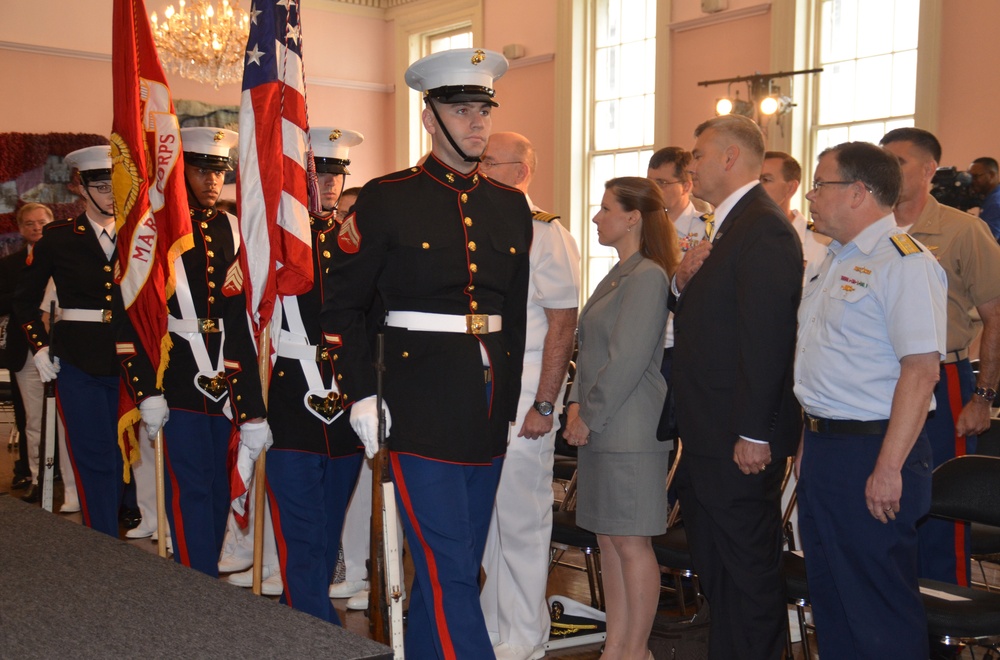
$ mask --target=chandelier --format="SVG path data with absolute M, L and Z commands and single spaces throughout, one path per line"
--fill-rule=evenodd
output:
M 216 9 L 211 0 L 179 0 L 179 8 L 176 12 L 172 4 L 164 12 L 164 19 L 161 23 L 154 11 L 150 17 L 153 29 L 154 40 L 164 65 L 171 71 L 189 79 L 204 83 L 212 83 L 217 90 L 222 84 L 242 82 L 244 53 L 249 33 L 249 14 L 238 7 L 238 0 L 221 0 Z

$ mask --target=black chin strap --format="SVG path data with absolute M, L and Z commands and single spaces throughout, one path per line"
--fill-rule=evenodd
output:
M 88 197 L 95 208 L 103 215 L 107 217 L 114 217 L 114 210 L 107 211 L 98 204 L 91 194 L 88 184 L 84 184 L 84 188 Z
M 430 107 L 439 127 L 450 144 L 460 157 L 466 162 L 473 163 L 477 163 L 481 162 L 481 156 L 469 156 L 465 154 L 452 137 L 450 133 L 441 119 L 438 113 L 435 102 L 430 99 L 427 102 Z

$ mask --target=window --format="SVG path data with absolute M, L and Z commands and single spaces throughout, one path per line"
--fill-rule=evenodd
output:
M 592 73 L 587 182 L 587 227 L 583 233 L 586 244 L 582 246 L 585 256 L 584 289 L 589 295 L 616 261 L 615 249 L 599 244 L 594 224 L 589 221 L 600 206 L 606 180 L 621 176 L 645 176 L 647 163 L 653 151 L 655 118 L 656 0 L 596 0 L 593 5 L 595 14 L 592 23 Z
M 877 143 L 888 131 L 898 127 L 913 126 L 916 102 L 918 29 L 920 21 L 920 0 L 818 0 L 818 13 L 816 65 L 824 68 L 815 91 L 815 120 L 813 130 L 814 154 L 845 141 L 866 141 Z

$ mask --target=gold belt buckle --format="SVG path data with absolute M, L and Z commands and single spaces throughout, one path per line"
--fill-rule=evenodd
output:
M 819 420 L 810 416 L 807 416 L 807 426 L 811 432 L 819 432 Z
M 220 332 L 216 319 L 212 318 L 202 318 L 197 320 L 199 333 L 204 334 L 216 333 Z
M 324 346 L 316 346 L 316 362 L 324 362 L 328 361 L 329 357 L 328 348 Z
M 215 397 L 223 393 L 227 388 L 224 372 L 220 372 L 214 377 L 202 376 L 198 376 L 198 384 L 204 391 Z
M 112 319 L 112 310 L 101 310 L 101 322 L 105 324 L 111 323 Z
M 490 332 L 489 327 L 489 316 L 486 314 L 465 314 L 467 328 L 465 333 L 474 335 L 487 334 Z
M 331 392 L 326 396 L 308 395 L 308 404 L 310 408 L 323 417 L 328 420 L 332 420 L 335 415 L 341 410 L 342 406 L 339 392 Z

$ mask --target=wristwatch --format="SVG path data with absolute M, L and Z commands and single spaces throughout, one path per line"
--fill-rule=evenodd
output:
M 973 391 L 973 394 L 982 398 L 991 403 L 996 399 L 998 394 L 996 390 L 989 388 L 976 387 Z
M 536 410 L 540 415 L 545 416 L 549 416 L 553 415 L 554 407 L 553 403 L 546 401 L 536 401 L 533 405 L 534 410 Z

